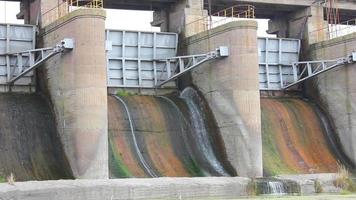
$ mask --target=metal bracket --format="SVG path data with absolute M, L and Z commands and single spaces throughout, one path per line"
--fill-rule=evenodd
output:
M 65 38 L 53 47 L 51 48 L 45 48 L 29 50 L 15 53 L 9 53 L 5 55 L 12 56 L 16 56 L 16 64 L 11 74 L 8 76 L 9 78 L 6 83 L 8 85 L 13 85 L 16 81 L 38 67 L 46 61 L 57 54 L 72 50 L 74 47 L 74 40 L 70 38 Z M 25 62 L 23 61 L 28 60 Z
M 157 82 L 156 87 L 160 87 L 169 82 L 175 79 L 176 79 L 189 71 L 206 62 L 213 59 L 220 58 L 228 57 L 229 55 L 229 51 L 228 47 L 224 46 L 220 46 L 214 51 L 209 52 L 205 54 L 182 56 L 181 56 L 169 58 L 157 60 L 159 62 L 165 62 L 165 66 L 163 68 L 157 76 L 158 84 Z

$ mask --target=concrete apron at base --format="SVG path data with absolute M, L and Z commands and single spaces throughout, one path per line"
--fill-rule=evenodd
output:
M 54 57 L 47 62 L 40 78 L 44 89 L 49 95 L 53 104 L 56 116 L 57 126 L 65 152 L 70 164 L 73 174 L 77 178 L 108 178 L 108 141 L 107 84 L 106 58 L 105 51 L 105 11 L 97 9 L 81 9 L 72 12 L 64 17 L 45 27 L 42 31 L 41 36 L 43 40 L 44 46 L 51 46 L 64 38 L 73 38 L 75 41 L 75 48 L 70 52 Z
M 244 197 L 254 195 L 254 184 L 251 179 L 240 177 L 231 178 L 221 177 L 209 177 L 205 178 L 160 178 L 138 179 L 83 180 L 70 180 L 21 182 L 10 185 L 6 183 L 0 184 L 0 199 L 27 200 L 46 200 L 44 199 L 60 200 L 64 199 L 69 200 L 75 200 L 80 199 L 91 200 L 112 199 L 114 200 L 139 199 L 226 199 Z M 280 180 L 288 180 L 295 181 L 300 187 L 300 194 L 315 194 L 317 191 L 315 187 L 315 182 L 318 182 L 323 192 L 329 193 L 332 192 L 340 192 L 341 188 L 337 188 L 332 184 L 337 176 L 334 174 L 312 174 L 308 175 L 292 175 L 277 177 Z

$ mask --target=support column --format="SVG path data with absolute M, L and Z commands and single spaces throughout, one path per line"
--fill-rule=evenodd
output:
M 199 20 L 208 16 L 207 12 L 204 8 L 204 0 L 181 0 L 171 7 L 168 12 L 162 11 L 156 11 L 154 15 L 154 20 L 151 24 L 155 26 L 160 26 L 163 31 L 175 32 L 180 34 L 184 37 L 187 37 L 203 31 L 204 31 L 204 25 L 203 20 Z
M 301 9 L 293 13 L 286 17 L 277 16 L 273 19 L 269 21 L 269 28 L 268 33 L 273 34 L 277 34 L 278 37 L 283 37 L 292 38 L 303 39 L 307 45 L 315 43 L 321 41 L 325 40 L 327 35 L 327 30 L 322 28 L 327 28 L 327 23 L 324 19 L 323 8 L 324 7 L 316 5 L 303 9 Z
M 47 62 L 45 68 L 39 78 L 47 91 L 50 97 L 56 113 L 57 127 L 68 159 L 75 178 L 94 179 L 104 179 L 108 178 L 108 133 L 107 92 L 107 79 L 105 45 L 105 11 L 97 9 L 79 9 L 56 21 L 45 28 L 41 36 L 44 42 L 44 46 L 52 46 L 66 37 L 75 39 L 75 48 L 70 52 L 54 57 Z

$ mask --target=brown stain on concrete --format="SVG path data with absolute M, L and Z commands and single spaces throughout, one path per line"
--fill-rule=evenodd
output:
M 109 159 L 110 166 L 121 164 L 126 166 L 115 166 L 118 167 L 124 167 L 128 168 L 131 175 L 137 177 L 148 177 L 144 171 L 141 167 L 137 159 L 131 146 L 132 140 L 129 136 L 130 129 L 129 125 L 127 121 L 126 111 L 120 106 L 115 98 L 109 95 L 108 100 L 109 130 L 109 139 L 113 144 L 113 148 L 110 149 L 120 156 L 123 161 L 119 163 Z M 110 170 L 111 177 L 114 178 L 118 175 L 113 174 L 113 170 Z
M 305 173 L 312 173 L 333 172 L 337 172 L 337 160 L 330 148 L 325 137 L 323 126 L 311 104 L 300 99 L 295 98 L 283 99 L 261 98 L 263 130 L 262 128 L 263 139 L 264 169 L 267 174 L 275 175 L 275 174 L 288 172 Z M 272 159 L 279 160 L 283 163 L 278 164 L 272 161 Z
M 121 97 L 128 106 L 131 118 L 133 122 L 134 131 L 140 151 L 145 160 L 153 171 L 159 176 L 183 177 L 187 177 L 191 176 L 185 166 L 176 153 L 172 143 L 171 133 L 172 129 L 166 121 L 166 115 L 172 114 L 166 107 L 162 106 L 158 98 L 147 96 L 129 96 L 127 97 Z M 143 167 L 139 160 L 136 153 L 133 148 L 133 142 L 126 112 L 118 100 L 113 97 L 109 97 L 109 132 L 110 138 L 115 144 L 111 151 L 117 152 L 120 156 L 122 160 L 120 164 L 127 168 L 133 177 L 147 177 Z M 118 162 L 112 163 L 117 165 Z M 115 174 L 111 176 L 115 178 Z
M 132 97 L 125 98 L 129 102 L 131 106 L 137 106 L 136 111 L 139 117 L 134 119 L 137 124 L 135 128 L 139 128 L 136 133 L 140 138 L 141 136 L 147 151 L 147 156 L 151 161 L 155 168 L 161 176 L 172 176 L 176 177 L 183 176 L 190 176 L 186 169 L 173 150 L 173 146 L 171 142 L 170 133 L 171 129 L 167 123 L 166 125 L 166 115 L 170 114 L 165 108 L 161 106 L 158 99 L 150 96 L 136 96 Z

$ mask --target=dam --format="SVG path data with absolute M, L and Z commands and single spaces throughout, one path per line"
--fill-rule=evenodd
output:
M 127 1 L 95 0 L 67 1 L 21 0 L 18 18 L 22 18 L 26 24 L 0 23 L 0 176 L 0 199 L 49 199 L 174 199 L 235 198 L 259 195 L 296 195 L 326 193 L 355 192 L 353 177 L 356 162 L 355 117 L 355 82 L 352 77 L 355 72 L 356 53 L 356 3 L 351 1 L 286 1 L 250 0 L 246 1 L 160 0 Z M 154 10 L 152 25 L 160 28 L 161 32 L 105 29 L 107 8 L 113 9 Z M 258 18 L 269 19 L 268 32 L 274 37 L 261 37 L 257 36 Z

